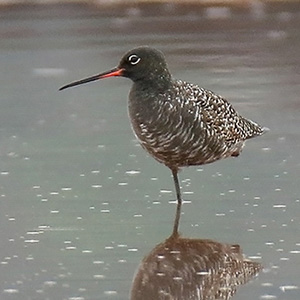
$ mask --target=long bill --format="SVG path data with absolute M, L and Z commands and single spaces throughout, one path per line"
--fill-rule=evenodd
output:
M 70 83 L 60 88 L 59 91 L 72 87 L 90 82 L 98 80 L 105 78 L 116 76 L 122 76 L 123 74 L 124 69 L 116 67 L 111 70 L 105 72 L 100 74 L 96 75 Z

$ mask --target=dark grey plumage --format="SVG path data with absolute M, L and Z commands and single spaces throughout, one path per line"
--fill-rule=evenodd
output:
M 212 162 L 225 157 L 239 155 L 244 145 L 244 141 L 255 136 L 263 134 L 264 130 L 257 124 L 240 116 L 228 101 L 212 92 L 186 82 L 171 79 L 170 85 L 162 94 L 159 90 L 151 88 L 152 92 L 145 92 L 146 88 L 141 83 L 134 83 L 133 87 L 130 94 L 129 107 L 129 112 L 134 130 L 143 147 L 154 157 L 159 161 L 172 169 L 193 165 L 200 165 Z
M 171 169 L 175 185 L 178 204 L 173 234 L 177 233 L 182 202 L 178 177 L 178 169 L 185 166 L 206 164 L 230 156 L 238 156 L 243 148 L 245 140 L 263 134 L 265 129 L 253 122 L 240 116 L 228 101 L 210 91 L 196 85 L 173 79 L 169 71 L 163 53 L 157 50 L 149 47 L 139 47 L 126 53 L 117 67 L 107 72 L 71 83 L 61 88 L 61 90 L 66 88 L 96 80 L 113 76 L 121 76 L 129 78 L 134 82 L 129 97 L 129 114 L 133 129 L 142 146 L 157 160 Z

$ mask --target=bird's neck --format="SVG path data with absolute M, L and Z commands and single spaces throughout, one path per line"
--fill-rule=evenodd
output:
M 166 93 L 172 86 L 173 85 L 173 81 L 171 75 L 168 73 L 161 73 L 163 74 L 148 76 L 139 80 L 134 81 L 134 83 L 132 89 L 133 89 L 145 95 L 153 95 L 153 96 Z
M 150 120 L 161 110 L 165 100 L 171 94 L 173 83 L 170 79 L 166 80 L 165 81 L 163 77 L 161 80 L 153 80 L 152 81 L 150 77 L 148 81 L 135 81 L 131 89 L 129 97 L 129 112 L 131 117 L 137 121 L 140 118 L 144 120 Z

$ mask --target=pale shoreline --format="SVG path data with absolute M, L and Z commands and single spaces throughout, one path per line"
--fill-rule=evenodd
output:
M 124 5 L 128 4 L 132 5 L 139 4 L 146 4 L 157 3 L 168 4 L 186 5 L 193 4 L 191 5 L 210 6 L 246 6 L 258 4 L 274 4 L 278 3 L 282 4 L 295 3 L 300 3 L 300 0 L 87 0 L 26 0 L 0 0 L 0 6 L 19 5 L 38 5 L 61 4 L 82 4 L 99 6 L 116 5 Z

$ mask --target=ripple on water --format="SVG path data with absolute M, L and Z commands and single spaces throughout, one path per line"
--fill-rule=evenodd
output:
M 90 187 L 95 188 L 101 188 L 103 186 L 99 184 L 95 184 Z
M 8 288 L 10 289 L 5 289 L 4 288 L 3 293 L 8 294 L 15 294 L 19 293 L 19 290 L 18 289 Z
M 58 284 L 56 283 L 58 282 L 51 280 L 47 281 L 46 280 L 43 284 L 48 287 L 52 287 Z
M 262 295 L 261 294 L 260 299 L 268 300 L 277 299 L 277 296 L 269 294 L 264 294 L 266 295 Z
M 279 287 L 281 291 L 282 290 L 284 292 L 291 290 L 298 290 L 299 288 L 298 286 L 292 285 L 284 285 Z
M 96 279 L 104 279 L 107 277 L 105 275 L 101 274 L 97 274 L 93 275 L 93 278 Z
M 107 290 L 109 291 L 104 291 L 104 294 L 107 295 L 116 295 L 117 293 L 117 291 L 111 290 Z
M 129 170 L 125 172 L 126 174 L 131 175 L 136 175 L 141 173 L 141 171 L 137 170 Z

